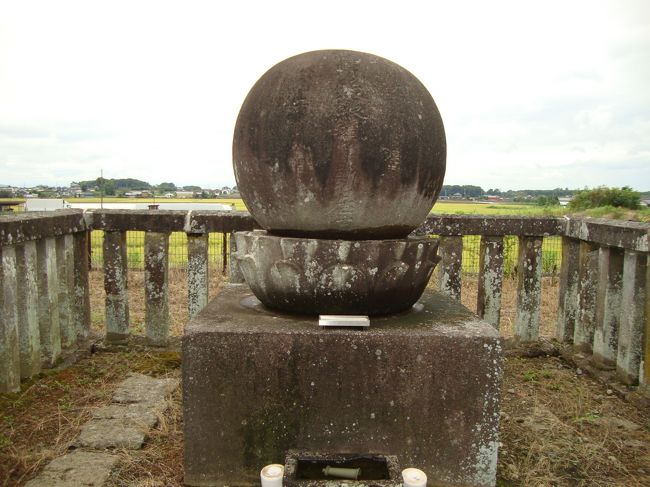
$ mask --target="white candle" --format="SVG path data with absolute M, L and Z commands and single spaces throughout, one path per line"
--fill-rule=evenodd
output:
M 427 483 L 427 478 L 426 474 L 422 471 L 418 469 L 414 468 L 408 468 L 402 471 L 403 483 L 403 487 L 426 487 Z
M 260 474 L 262 487 L 282 487 L 283 476 L 284 472 L 284 466 L 279 464 L 271 464 L 266 466 L 261 470 Z

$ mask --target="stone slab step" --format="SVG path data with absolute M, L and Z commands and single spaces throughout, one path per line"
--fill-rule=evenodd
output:
M 158 421 L 158 415 L 164 409 L 167 397 L 179 386 L 179 379 L 163 379 L 155 378 L 141 374 L 133 373 L 119 385 L 113 396 L 113 403 L 99 409 L 93 413 L 93 418 L 83 426 L 80 435 L 75 444 L 78 447 L 97 449 L 123 448 L 128 449 L 140 449 L 144 444 L 148 430 L 155 426 Z
M 119 460 L 119 456 L 106 452 L 88 452 L 75 450 L 50 462 L 37 477 L 26 483 L 24 487 L 101 487 L 108 479 L 112 470 Z
M 120 384 L 114 394 L 113 398 L 113 402 L 118 403 L 135 403 L 158 404 L 173 392 L 179 385 L 179 379 L 165 379 L 155 378 L 137 373 L 132 373 L 127 379 Z
M 95 450 L 118 449 L 140 449 L 144 444 L 147 432 L 157 424 L 159 415 L 165 410 L 167 397 L 179 386 L 179 379 L 161 379 L 134 373 L 120 384 L 113 395 L 113 403 L 94 411 L 92 418 L 82 428 L 79 436 L 73 445 L 77 447 Z M 101 487 L 108 479 L 112 470 L 119 460 L 118 456 L 106 451 L 93 451 L 75 450 L 61 457 L 52 460 L 37 477 L 27 482 L 26 487 Z
M 145 441 L 147 428 L 140 427 L 128 420 L 118 419 L 92 419 L 83 426 L 79 436 L 75 443 L 77 447 L 96 449 L 129 449 L 133 450 L 142 448 Z

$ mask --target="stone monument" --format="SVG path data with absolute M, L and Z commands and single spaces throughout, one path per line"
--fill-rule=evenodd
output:
M 316 51 L 295 56 L 274 66 L 255 84 L 243 104 L 236 124 L 233 148 L 233 164 L 241 196 L 253 216 L 266 232 L 249 232 L 236 234 L 241 270 L 256 296 L 268 307 L 293 312 L 314 314 L 343 313 L 377 315 L 408 310 L 422 294 L 436 263 L 437 239 L 406 237 L 423 221 L 436 201 L 443 182 L 446 160 L 446 143 L 442 120 L 431 94 L 411 73 L 384 58 L 352 51 Z
M 447 485 L 488 486 L 495 482 L 501 355 L 498 333 L 456 302 L 425 289 L 438 259 L 436 238 L 408 236 L 426 217 L 438 197 L 445 173 L 446 143 L 442 120 L 430 93 L 409 71 L 385 59 L 358 51 L 331 50 L 305 53 L 280 62 L 261 77 L 243 103 L 235 129 L 232 159 L 241 196 L 262 230 L 236 233 L 237 260 L 248 286 L 230 285 L 187 325 L 183 341 L 185 444 L 185 482 L 190 485 L 254 484 L 263 465 L 283 461 L 288 451 L 393 455 L 405 466 L 422 467 L 431 481 Z M 369 330 L 318 328 L 319 314 L 364 315 L 372 317 Z

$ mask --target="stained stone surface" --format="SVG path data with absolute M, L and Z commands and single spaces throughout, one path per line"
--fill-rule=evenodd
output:
M 185 468 L 185 484 L 197 486 L 259 485 L 259 469 L 269 463 L 281 463 L 290 449 L 316 452 L 396 455 L 402 466 L 416 466 L 426 472 L 430 484 L 483 487 L 495 485 L 501 372 L 501 341 L 498 331 L 451 298 L 427 290 L 413 310 L 393 316 L 371 318 L 369 329 L 320 329 L 316 319 L 272 312 L 250 302 L 256 300 L 245 285 L 228 285 L 186 327 L 182 347 Z
M 113 396 L 113 401 L 119 403 L 143 403 L 154 404 L 162 401 L 178 387 L 178 379 L 160 379 L 137 373 L 132 373 L 125 381 L 120 384 Z
M 121 419 L 93 419 L 84 425 L 76 442 L 77 446 L 95 449 L 121 448 L 128 449 L 140 449 L 144 443 L 146 427 L 135 424 L 133 421 Z
M 100 419 L 126 420 L 131 422 L 136 425 L 144 426 L 148 428 L 152 428 L 157 424 L 158 420 L 157 412 L 151 403 L 132 403 L 130 404 L 112 404 L 101 408 L 93 412 L 93 418 Z
M 404 68 L 386 59 L 367 53 L 343 50 L 326 50 L 300 54 L 275 65 L 258 80 L 245 99 L 237 120 L 233 144 L 234 171 L 242 198 L 257 222 L 265 229 L 279 235 L 354 239 L 403 238 L 420 224 L 432 207 L 442 186 L 446 164 L 446 140 L 442 120 L 433 98 L 419 80 Z
M 235 232 L 237 247 L 236 258 L 247 283 L 257 298 L 268 307 L 301 314 L 357 314 L 375 316 L 399 312 L 409 309 L 418 300 L 426 286 L 433 270 L 439 259 L 436 254 L 439 241 L 426 237 L 415 237 L 397 240 L 375 240 L 351 241 L 281 237 L 270 235 L 263 231 Z
M 26 483 L 24 487 L 100 487 L 104 485 L 113 469 L 119 460 L 118 456 L 110 453 L 100 452 L 88 452 L 75 450 L 61 457 L 52 460 L 37 477 Z

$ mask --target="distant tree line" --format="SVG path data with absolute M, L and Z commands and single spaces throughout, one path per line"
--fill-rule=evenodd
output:
M 532 189 L 516 190 L 507 190 L 503 191 L 497 188 L 489 188 L 486 192 L 482 187 L 473 185 L 443 185 L 441 192 L 441 196 L 451 197 L 455 195 L 460 195 L 465 198 L 478 198 L 485 195 L 489 195 L 498 196 L 515 200 L 527 198 L 527 199 L 544 196 L 545 197 L 555 199 L 562 196 L 569 196 L 578 192 L 580 190 L 565 188 L 557 188 L 549 190 Z
M 95 187 L 106 196 L 111 196 L 123 193 L 129 191 L 154 191 L 160 193 L 165 193 L 174 192 L 178 190 L 202 192 L 202 188 L 196 185 L 190 185 L 178 187 L 173 183 L 169 182 L 163 182 L 157 185 L 152 185 L 148 182 L 132 178 L 116 179 L 108 179 L 100 177 L 93 180 L 79 181 L 78 183 L 82 191 L 86 192 Z M 205 196 L 201 193 L 201 197 L 209 197 L 209 194 L 204 192 Z
M 119 179 L 108 179 L 100 177 L 93 180 L 79 181 L 79 184 L 82 191 L 86 192 L 91 188 L 96 187 L 106 195 L 115 195 L 119 189 L 125 191 L 134 190 L 151 190 L 151 185 L 147 182 L 131 178 Z

